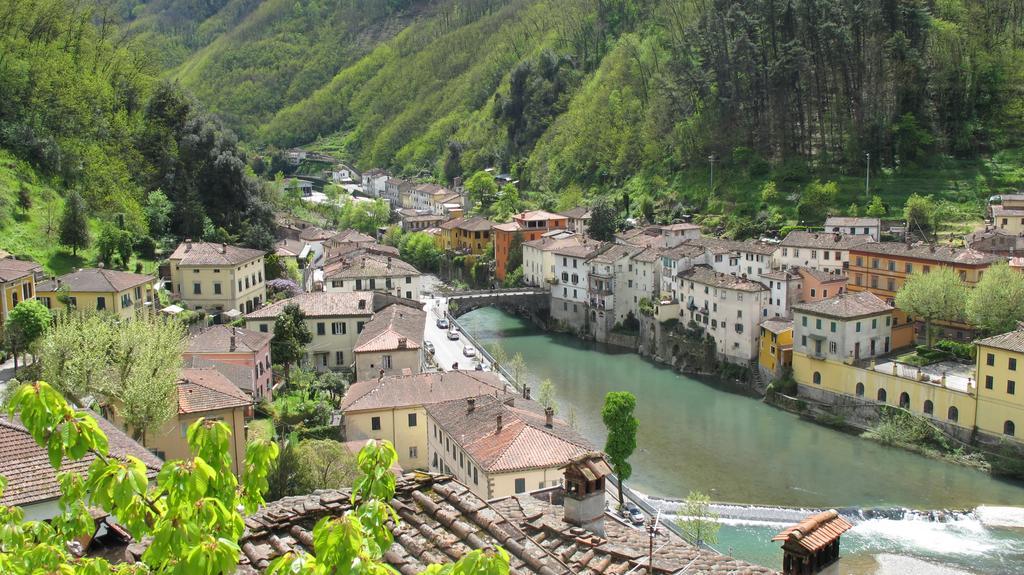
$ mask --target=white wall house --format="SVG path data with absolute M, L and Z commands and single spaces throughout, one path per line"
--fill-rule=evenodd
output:
M 789 233 L 780 243 L 774 257 L 775 265 L 782 268 L 807 267 L 830 273 L 842 273 L 849 263 L 849 249 L 874 241 L 869 235 L 853 235 L 838 233 L 813 232 L 796 230 Z
M 803 353 L 811 357 L 833 359 L 839 361 L 857 360 L 882 355 L 889 352 L 891 337 L 892 307 L 869 291 L 851 292 L 815 302 L 794 305 L 794 353 Z
M 589 271 L 588 260 L 608 246 L 598 242 L 587 242 L 557 248 L 552 251 L 555 269 L 554 282 L 550 287 L 551 295 L 551 315 L 555 320 L 563 322 L 572 329 L 585 330 L 587 325 L 587 312 L 589 293 Z
M 875 241 L 880 241 L 881 220 L 879 218 L 861 217 L 828 217 L 825 222 L 824 227 L 824 232 L 840 233 L 850 235 L 864 235 L 869 237 Z
M 681 321 L 693 321 L 702 327 L 707 335 L 713 336 L 719 356 L 725 361 L 745 365 L 758 356 L 759 327 L 766 311 L 770 292 L 762 283 L 729 274 L 717 272 L 707 266 L 700 265 L 682 274 L 682 304 L 680 308 Z

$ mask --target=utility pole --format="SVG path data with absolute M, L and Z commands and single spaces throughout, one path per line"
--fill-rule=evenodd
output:
M 710 167 L 709 191 L 713 193 L 714 170 L 713 165 L 714 167 L 715 156 L 712 154 L 708 156 L 708 160 L 710 165 Z
M 870 174 L 870 152 L 866 152 L 865 155 L 867 161 L 866 170 L 865 185 L 865 189 L 866 201 L 870 204 L 870 194 L 869 190 Z

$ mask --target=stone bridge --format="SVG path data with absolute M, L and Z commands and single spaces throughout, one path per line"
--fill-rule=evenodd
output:
M 504 289 L 464 291 L 454 292 L 446 296 L 449 306 L 449 312 L 454 318 L 483 307 L 494 306 L 511 312 L 526 311 L 533 315 L 545 313 L 549 310 L 550 290 L 534 288 L 506 288 Z

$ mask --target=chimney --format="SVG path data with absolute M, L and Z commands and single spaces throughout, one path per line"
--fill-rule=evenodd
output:
M 236 328 L 232 327 L 230 339 L 229 351 L 234 352 L 236 349 Z
M 226 253 L 226 247 L 227 247 L 226 243 L 222 243 L 221 246 L 220 252 L 223 254 Z
M 358 309 L 366 309 L 366 300 L 364 299 L 360 299 L 358 303 Z
M 528 386 L 524 386 L 524 399 L 528 399 L 527 400 L 531 399 L 531 388 Z
M 500 433 L 502 429 L 502 415 L 503 414 L 499 413 L 496 416 L 496 433 Z
M 364 256 L 361 261 L 361 267 L 364 268 L 365 268 L 366 262 L 366 257 Z
M 186 252 L 191 250 L 192 246 L 192 240 L 189 238 L 185 240 L 185 250 Z
M 406 349 L 407 347 L 407 338 L 405 337 L 399 337 L 398 342 L 398 346 L 397 344 L 398 349 Z
M 473 413 L 475 410 L 475 405 L 476 399 L 472 397 L 468 398 L 467 399 L 467 413 Z
M 545 426 L 548 428 L 553 428 L 553 421 L 554 411 L 552 407 L 548 407 L 544 409 L 545 417 Z
M 391 269 L 392 265 L 392 259 L 389 255 L 387 258 L 387 269 Z

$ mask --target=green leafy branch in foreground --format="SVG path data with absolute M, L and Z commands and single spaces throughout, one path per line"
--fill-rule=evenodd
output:
M 234 573 L 240 557 L 238 542 L 244 531 L 243 513 L 251 513 L 264 503 L 268 473 L 278 455 L 278 445 L 268 441 L 250 441 L 245 455 L 245 470 L 241 484 L 231 471 L 230 430 L 224 423 L 199 419 L 188 428 L 186 438 L 192 455 L 188 459 L 167 461 L 151 485 L 143 462 L 131 456 L 121 459 L 109 456 L 107 438 L 89 413 L 76 410 L 45 381 L 19 387 L 9 402 L 10 415 L 17 414 L 36 442 L 47 450 L 50 462 L 58 471 L 65 457 L 74 461 L 92 453 L 95 458 L 84 477 L 75 472 L 58 472 L 60 487 L 59 514 L 49 522 L 25 520 L 22 508 L 0 506 L 0 572 L 7 574 L 59 573 L 63 575 L 141 574 L 208 575 Z M 321 519 L 313 532 L 317 557 L 288 555 L 276 559 L 267 572 L 319 574 L 356 571 L 394 575 L 394 570 L 379 561 L 393 539 L 387 524 L 399 519 L 388 503 L 395 493 L 395 476 L 389 471 L 397 456 L 391 444 L 371 442 L 360 452 L 358 463 L 362 474 L 353 488 L 352 501 L 360 504 L 342 517 Z M 136 540 L 151 540 L 139 563 L 113 565 L 101 558 L 76 558 L 71 552 L 77 538 L 91 535 L 94 524 L 88 509 L 95 506 L 117 517 Z M 455 564 L 428 567 L 427 575 L 508 575 L 508 555 L 500 549 L 494 552 L 474 551 Z M 7 482 L 0 476 L 0 495 Z

